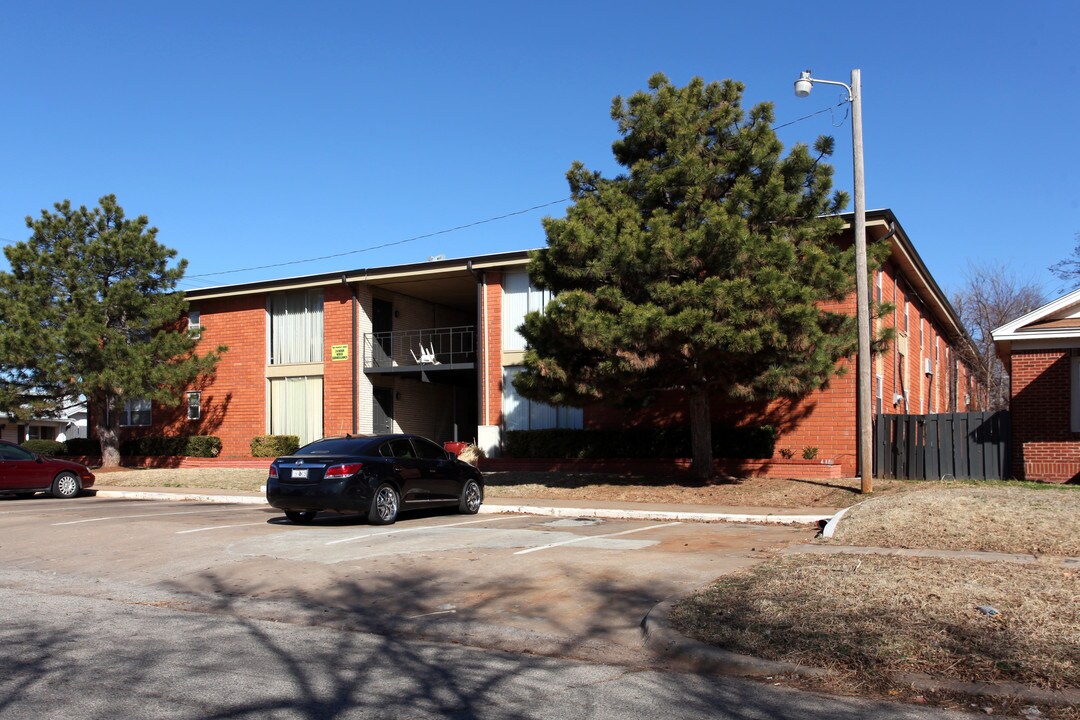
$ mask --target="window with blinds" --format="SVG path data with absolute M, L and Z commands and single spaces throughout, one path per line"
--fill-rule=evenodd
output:
M 308 290 L 272 294 L 268 301 L 268 310 L 270 317 L 269 365 L 323 362 L 323 295 L 321 290 Z
M 513 378 L 524 369 L 520 366 L 503 368 L 503 421 L 506 430 L 569 429 L 581 429 L 583 425 L 583 412 L 581 408 L 549 405 L 529 400 L 520 396 L 513 385 Z
M 503 280 L 502 328 L 502 347 L 504 351 L 525 351 L 525 340 L 516 329 L 523 324 L 525 315 L 532 311 L 542 312 L 553 296 L 549 290 L 540 290 L 531 285 L 526 271 L 513 271 L 504 273 Z
M 270 433 L 277 435 L 295 435 L 299 437 L 301 446 L 323 437 L 323 377 L 312 377 L 270 378 Z

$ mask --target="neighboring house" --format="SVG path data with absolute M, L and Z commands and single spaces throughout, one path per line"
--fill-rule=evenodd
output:
M 474 440 L 490 455 L 497 455 L 503 431 L 519 429 L 613 427 L 684 422 L 682 402 L 670 397 L 631 417 L 602 407 L 556 408 L 520 398 L 510 381 L 522 368 L 525 346 L 517 330 L 528 310 L 542 310 L 550 297 L 531 286 L 526 270 L 530 253 L 522 251 L 232 285 L 187 292 L 190 325 L 199 327 L 208 346 L 229 345 L 213 377 L 186 392 L 174 408 L 129 400 L 121 424 L 125 434 L 215 434 L 223 440 L 222 457 L 247 456 L 251 437 L 267 433 L 299 435 L 302 442 L 343 433 L 416 432 L 437 441 Z M 868 239 L 890 242 L 892 253 L 882 269 L 874 274 L 874 297 L 896 304 L 894 312 L 875 325 L 897 327 L 898 341 L 875 360 L 875 413 L 962 411 L 972 409 L 971 374 L 956 348 L 971 344 L 956 315 L 889 210 L 868 213 Z M 855 371 L 851 371 L 801 401 L 743 406 L 714 402 L 719 423 L 771 423 L 781 431 L 778 448 L 817 447 L 818 457 L 855 469 Z M 854 294 L 840 308 L 854 313 Z M 851 243 L 850 228 L 837 241 Z
M 63 441 L 74 438 L 87 438 L 87 413 L 85 403 L 79 402 L 63 407 L 56 417 L 44 418 L 34 418 L 24 423 L 17 422 L 8 414 L 0 413 L 0 439 L 21 443 L 27 440 L 38 439 Z
M 1060 482 L 1080 482 L 1080 290 L 1076 290 L 992 331 L 997 353 L 1010 375 L 1010 409 L 1013 432 L 1013 471 L 1020 479 Z

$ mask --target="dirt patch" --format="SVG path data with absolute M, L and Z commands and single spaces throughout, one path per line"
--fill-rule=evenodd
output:
M 858 479 L 808 480 L 760 478 L 737 479 L 705 483 L 683 476 L 654 476 L 544 472 L 493 472 L 485 474 L 487 493 L 490 497 L 507 498 L 538 498 L 656 503 L 697 504 L 702 505 L 794 508 L 813 507 L 839 508 L 848 506 L 860 500 Z M 902 489 L 905 484 L 895 481 L 880 481 L 879 493 L 891 493 Z
M 822 480 L 807 480 L 755 478 L 722 482 L 704 483 L 684 477 L 516 471 L 485 473 L 486 496 L 493 498 L 534 498 L 609 501 L 641 503 L 669 503 L 698 505 L 794 508 L 815 507 L 836 508 L 849 506 L 861 499 L 858 479 Z M 97 470 L 99 487 L 166 487 L 215 489 L 257 494 L 267 480 L 266 469 L 204 468 L 147 469 L 111 468 L 107 471 Z M 905 489 L 906 483 L 895 481 L 878 481 L 877 493 L 891 493 Z
M 678 604 L 671 615 L 675 626 L 684 634 L 740 653 L 829 669 L 829 689 L 850 692 L 869 689 L 887 694 L 899 686 L 891 677 L 893 673 L 918 673 L 967 682 L 1015 681 L 1052 689 L 1080 686 L 1080 572 L 1046 564 L 987 563 L 948 559 L 842 555 L 789 555 L 776 558 L 745 572 L 728 576 Z M 993 607 L 997 614 L 985 614 L 978 606 Z
M 849 511 L 839 524 L 833 541 L 838 544 L 908 548 L 928 548 L 1080 557 L 1080 489 L 1031 489 L 1003 486 L 981 487 L 968 484 L 936 487 L 871 499 Z

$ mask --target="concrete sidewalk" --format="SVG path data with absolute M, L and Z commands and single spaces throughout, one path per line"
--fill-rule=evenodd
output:
M 798 525 L 816 525 L 822 520 L 828 520 L 838 512 L 839 508 L 795 508 L 724 506 L 547 499 L 543 498 L 486 498 L 480 510 L 481 514 L 523 514 L 559 517 L 587 517 L 612 519 L 661 520 L 689 522 L 723 522 Z M 89 490 L 99 497 L 150 500 L 160 500 L 242 504 L 266 504 L 265 494 L 239 494 L 227 490 L 160 487 L 111 487 L 102 483 Z

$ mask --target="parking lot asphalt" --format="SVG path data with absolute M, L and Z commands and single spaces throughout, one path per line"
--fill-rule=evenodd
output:
M 373 527 L 357 515 L 320 515 L 311 526 L 291 525 L 280 512 L 263 504 L 174 499 L 146 500 L 100 494 L 64 501 L 41 497 L 0 501 L 0 585 L 48 588 L 60 594 L 118 599 L 129 603 L 428 638 L 515 651 L 622 662 L 639 662 L 642 654 L 641 619 L 659 602 L 764 559 L 814 535 L 813 527 L 691 522 L 671 518 L 599 517 L 572 513 L 567 517 L 528 514 L 503 506 L 502 512 L 472 516 L 430 511 L 406 514 L 393 526 Z

